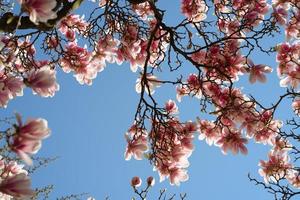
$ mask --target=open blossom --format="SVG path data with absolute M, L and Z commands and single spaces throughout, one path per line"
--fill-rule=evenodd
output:
M 34 192 L 30 187 L 30 180 L 28 176 L 27 177 L 28 172 L 22 168 L 25 166 L 17 164 L 17 162 L 13 161 L 7 162 L 4 158 L 0 157 L 0 199 L 2 200 L 23 199 L 27 199 L 32 196 Z
M 178 108 L 176 104 L 173 100 L 169 100 L 167 103 L 166 101 L 165 108 L 168 114 L 178 114 L 179 110 L 178 112 Z
M 290 184 L 294 187 L 298 189 L 300 189 L 300 175 L 298 171 L 294 170 L 290 170 L 288 173 L 287 177 L 286 177 Z
M 40 22 L 46 23 L 49 19 L 53 19 L 57 17 L 56 12 L 53 11 L 53 10 L 56 6 L 57 3 L 56 0 L 19 0 L 20 3 L 22 7 L 22 9 L 28 13 L 31 21 L 37 24 Z
M 32 164 L 32 160 L 30 158 L 28 154 L 34 154 L 38 152 L 38 151 L 41 147 L 41 140 L 42 140 L 46 138 L 50 135 L 50 131 L 48 127 L 47 121 L 44 119 L 39 118 L 37 119 L 30 119 L 24 124 L 22 124 L 20 115 L 17 114 L 17 120 L 18 122 L 15 135 L 14 135 L 12 143 L 10 145 L 11 149 L 20 156 L 20 158 L 24 160 L 27 164 L 31 165 Z
M 171 185 L 175 185 L 174 184 L 178 186 L 180 185 L 180 182 L 184 182 L 188 180 L 189 178 L 188 173 L 187 175 L 187 170 L 179 168 L 172 168 L 174 169 L 170 169 L 170 181 Z
M 22 199 L 27 198 L 33 196 L 34 192 L 31 188 L 31 183 L 30 179 L 26 174 L 22 173 L 12 176 L 9 177 L 1 181 L 0 186 L 0 192 L 7 194 L 14 197 L 15 198 L 20 198 Z
M 202 120 L 198 119 L 198 122 L 199 140 L 203 140 L 205 139 L 207 144 L 211 146 L 213 144 L 220 138 L 220 129 L 212 122 L 206 120 Z
M 193 22 L 199 22 L 205 19 L 206 19 L 206 13 L 208 9 L 204 0 L 182 0 L 181 9 L 182 12 L 188 19 L 189 20 Z
M 272 139 L 273 150 L 276 152 L 282 152 L 292 150 L 292 146 L 293 147 L 289 142 L 289 141 L 280 137 L 277 137 Z
M 239 131 L 232 130 L 228 130 L 228 128 L 223 128 L 222 132 L 222 136 L 220 138 L 216 143 L 218 146 L 219 144 L 222 150 L 222 153 L 227 154 L 228 150 L 232 151 L 233 154 L 237 154 L 239 151 L 243 154 L 247 154 L 248 152 L 247 148 L 246 148 L 245 144 L 247 144 L 247 139 L 243 138 Z
M 78 15 L 71 14 L 67 16 L 62 20 L 61 21 L 58 26 L 61 33 L 64 34 L 69 41 L 74 41 L 76 37 L 76 33 L 83 34 L 85 33 L 89 24 L 84 20 L 84 16 L 81 17 Z
M 146 20 L 149 16 L 153 16 L 154 14 L 149 3 L 146 0 L 146 2 L 138 4 L 132 4 L 132 9 L 144 20 Z
M 38 94 L 43 97 L 53 97 L 55 93 L 55 92 L 59 90 L 59 86 L 56 81 L 56 71 L 48 66 L 41 67 L 43 68 L 33 70 L 28 73 L 28 77 L 26 80 L 27 85 L 33 89 L 34 93 L 34 94 Z
M 93 57 L 92 53 L 87 50 L 87 48 L 83 48 L 79 46 L 78 47 L 77 41 L 74 41 L 74 42 L 67 43 L 69 44 L 65 47 L 65 53 L 59 62 L 64 72 L 68 73 L 72 71 L 74 72 L 74 75 L 77 81 L 81 84 L 85 84 L 90 85 L 92 84 L 92 80 L 96 78 L 98 72 L 102 71 L 104 69 L 104 65 L 105 63 L 103 61 L 96 58 L 93 59 Z
M 299 116 L 300 114 L 300 99 L 295 99 L 292 104 L 292 107 L 295 113 Z
M 248 60 L 249 64 L 251 68 L 250 69 L 250 74 L 249 79 L 250 83 L 256 83 L 254 82 L 258 81 L 263 83 L 266 82 L 266 78 L 265 73 L 269 73 L 272 72 L 272 68 L 269 67 L 265 65 L 259 64 L 261 65 L 256 65 L 250 60 Z
M 147 93 L 153 94 L 156 87 L 160 87 L 161 83 L 159 81 L 156 76 L 149 74 L 147 74 L 145 78 L 147 80 L 142 81 L 142 77 L 143 79 L 144 77 L 142 74 L 141 77 L 137 79 L 136 84 L 136 91 L 137 93 L 141 93 L 143 89 Z
M 271 181 L 276 182 L 280 179 L 285 177 L 287 174 L 288 170 L 292 168 L 292 166 L 289 162 L 289 157 L 286 152 L 280 151 L 281 152 L 275 151 L 271 151 L 268 156 L 269 158 L 269 160 L 265 161 L 261 160 L 259 164 L 259 165 L 261 168 L 259 169 L 259 173 L 264 179 L 265 183 L 269 183 Z
M 141 160 L 143 157 L 144 151 L 145 153 L 148 149 L 147 143 L 147 139 L 145 135 L 141 135 L 137 138 L 130 140 L 128 136 L 129 135 L 125 135 L 126 138 L 128 143 L 127 146 L 125 153 L 125 158 L 126 160 L 130 160 L 133 155 L 136 160 Z
M 18 77 L 14 77 L 14 76 L 7 74 L 9 75 L 0 75 L 0 107 L 6 107 L 9 100 L 12 99 L 17 96 L 22 96 L 23 94 L 23 89 L 25 85 L 24 84 L 22 79 Z

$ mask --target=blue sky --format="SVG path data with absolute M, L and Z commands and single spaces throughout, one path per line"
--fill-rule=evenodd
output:
M 129 183 L 133 176 L 139 176 L 144 180 L 149 176 L 154 176 L 156 180 L 156 185 L 151 191 L 148 199 L 154 199 L 158 196 L 160 188 L 167 188 L 168 194 L 186 192 L 189 200 L 213 200 L 226 199 L 235 200 L 272 199 L 271 195 L 262 189 L 251 184 L 247 177 L 248 171 L 254 176 L 258 177 L 258 163 L 260 159 L 265 159 L 270 147 L 250 142 L 249 146 L 249 152 L 247 156 L 240 155 L 234 156 L 230 154 L 224 157 L 219 148 L 208 146 L 204 141 L 200 141 L 195 137 L 196 148 L 190 159 L 189 175 L 190 179 L 179 186 L 170 186 L 168 180 L 159 184 L 157 172 L 153 172 L 152 167 L 147 160 L 138 161 L 134 160 L 124 161 L 124 152 L 126 144 L 124 134 L 132 123 L 139 97 L 134 88 L 138 73 L 131 73 L 128 63 L 121 66 L 108 64 L 105 70 L 99 74 L 91 86 L 83 86 L 78 84 L 72 74 L 66 74 L 59 70 L 58 79 L 60 90 L 53 98 L 42 98 L 33 94 L 29 89 L 25 90 L 24 96 L 10 102 L 7 109 L 3 110 L 2 116 L 11 116 L 15 111 L 20 113 L 25 117 L 39 117 L 46 118 L 52 131 L 52 136 L 43 141 L 43 147 L 37 156 L 56 156 L 60 158 L 48 166 L 37 171 L 32 178 L 34 186 L 43 186 L 54 183 L 55 189 L 50 199 L 65 195 L 85 192 L 89 193 L 98 200 L 103 199 L 109 195 L 111 200 L 130 199 L 133 193 Z M 246 75 L 238 85 L 243 87 L 245 94 L 251 93 L 267 106 L 285 91 L 279 87 L 279 82 L 275 69 L 272 74 L 268 76 L 268 84 L 261 84 L 249 85 Z M 200 113 L 198 102 L 189 98 L 185 97 L 179 105 L 181 120 L 195 120 L 196 116 L 204 116 Z M 179 1 L 168 1 L 160 6 L 167 9 L 166 20 L 172 24 L 180 17 L 179 12 L 180 8 Z M 171 87 L 164 87 L 156 90 L 155 97 L 162 102 L 176 98 L 175 89 Z M 255 54 L 254 63 L 268 63 L 273 69 L 277 66 L 275 62 L 275 55 Z M 283 118 L 287 116 L 286 110 L 290 105 L 286 103 L 280 109 L 278 115 Z M 187 70 L 193 69 L 187 63 Z M 81 9 L 88 9 L 88 6 Z

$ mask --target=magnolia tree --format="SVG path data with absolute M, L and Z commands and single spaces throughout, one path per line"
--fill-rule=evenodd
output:
M 160 8 L 159 0 L 103 0 L 97 1 L 69 0 L 24 0 L 12 1 L 0 0 L 0 107 L 6 108 L 11 100 L 21 95 L 26 87 L 41 97 L 53 97 L 60 87 L 56 80 L 57 70 L 73 74 L 79 84 L 90 85 L 99 73 L 112 63 L 122 64 L 129 63 L 131 71 L 140 75 L 135 84 L 139 99 L 136 111 L 129 129 L 125 135 L 127 146 L 125 152 L 125 159 L 147 159 L 158 173 L 161 181 L 167 178 L 171 185 L 177 185 L 188 180 L 188 159 L 194 151 L 193 141 L 195 137 L 219 148 L 222 153 L 247 154 L 247 144 L 250 139 L 261 145 L 269 145 L 270 151 L 259 163 L 259 174 L 262 178 L 254 178 L 249 175 L 249 179 L 274 195 L 275 199 L 297 199 L 300 193 L 300 172 L 297 161 L 300 157 L 299 135 L 300 94 L 297 89 L 300 78 L 300 1 L 293 0 L 180 0 L 182 20 L 171 26 L 165 18 L 165 11 Z M 42 140 L 49 136 L 50 132 L 45 119 L 31 119 L 24 123 L 18 113 L 15 122 L 9 121 L 11 126 L 1 132 L 2 146 L 0 195 L 7 199 L 35 196 L 44 189 L 33 191 L 30 187 L 28 172 L 16 163 L 23 162 L 29 166 L 36 166 L 30 157 L 40 149 Z M 239 86 L 239 78 L 247 75 L 250 84 L 267 81 L 267 73 L 277 73 L 280 80 L 277 84 L 287 89 L 272 104 L 265 105 L 250 94 L 244 94 Z M 199 101 L 199 117 L 191 121 L 180 121 L 179 114 L 180 102 L 186 99 L 186 95 Z M 154 94 L 156 87 L 173 86 L 177 99 L 170 100 L 161 106 Z M 139 190 L 141 179 L 134 176 L 130 183 L 137 198 L 146 199 L 149 189 L 154 183 L 153 177 L 148 177 L 146 188 Z M 295 112 L 289 118 L 279 119 L 276 112 L 286 99 L 291 99 L 289 108 Z M 256 60 L 254 54 L 258 52 L 264 53 L 277 61 L 278 66 L 270 66 L 262 60 Z M 84 17 L 75 13 L 77 8 L 84 7 L 87 3 L 90 10 L 86 12 Z M 265 40 L 271 37 L 282 38 L 278 35 L 284 35 L 282 42 L 266 44 Z M 189 75 L 178 74 L 182 69 L 189 71 Z M 166 198 L 163 189 L 158 199 Z M 180 199 L 185 199 L 186 195 L 181 195 Z

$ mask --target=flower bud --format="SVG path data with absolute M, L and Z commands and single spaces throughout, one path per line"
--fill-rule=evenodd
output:
M 136 176 L 132 178 L 131 182 L 131 186 L 136 187 L 142 186 L 141 185 L 142 181 L 141 180 L 139 177 Z
M 147 185 L 152 187 L 152 185 L 153 187 L 155 183 L 155 179 L 151 176 L 147 178 Z

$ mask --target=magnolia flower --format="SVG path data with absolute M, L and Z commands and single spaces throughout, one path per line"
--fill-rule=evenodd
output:
M 141 93 L 143 89 L 146 93 L 148 93 L 153 94 L 156 87 L 160 87 L 161 83 L 159 81 L 156 76 L 149 74 L 147 74 L 145 78 L 142 74 L 140 79 L 139 77 L 136 82 L 136 91 L 137 93 Z M 147 79 L 144 81 L 142 81 L 143 78 Z
M 37 24 L 40 22 L 46 23 L 49 19 L 53 19 L 57 17 L 56 12 L 53 11 L 53 10 L 56 6 L 56 0 L 19 0 L 19 2 L 21 5 L 23 10 L 27 12 L 29 15 L 30 19 L 33 23 Z
M 27 198 L 33 196 L 34 192 L 30 187 L 31 187 L 31 182 L 29 178 L 26 174 L 22 173 L 14 176 L 9 177 L 3 180 L 0 184 L 0 192 L 13 196 L 13 197 L 22 199 Z
M 258 81 L 263 83 L 266 82 L 266 78 L 265 73 L 269 73 L 272 72 L 272 68 L 271 68 L 268 66 L 260 64 L 261 65 L 256 65 L 250 60 L 248 60 L 248 62 L 251 68 L 250 69 L 250 74 L 249 79 L 250 83 L 256 83 L 254 82 Z
M 178 108 L 175 102 L 176 101 L 170 100 L 167 102 L 166 101 L 165 108 L 168 114 L 178 114 L 179 110 L 178 112 Z
M 188 180 L 189 178 L 188 173 L 187 175 L 187 170 L 179 168 L 172 168 L 174 169 L 170 169 L 170 181 L 171 185 L 175 185 L 174 184 L 178 186 L 180 185 L 180 182 L 184 182 Z
M 292 107 L 296 115 L 297 114 L 299 117 L 300 113 L 300 98 L 299 100 L 298 98 L 294 100 L 292 104 Z
M 208 9 L 208 8 L 206 5 L 205 1 L 201 0 L 182 0 L 181 7 L 181 12 L 187 17 L 189 21 L 195 22 L 199 22 L 205 20 L 206 18 L 206 13 Z
M 20 158 L 24 160 L 24 162 L 30 165 L 32 164 L 32 160 L 30 158 L 28 154 L 34 154 L 38 152 L 41 147 L 41 140 L 46 138 L 50 135 L 50 131 L 46 120 L 41 118 L 28 120 L 24 125 L 22 124 L 20 115 L 17 114 L 16 117 L 18 122 L 15 135 L 12 142 L 10 146 L 12 150 L 20 156 Z
M 234 154 L 238 154 L 236 153 L 240 152 L 245 155 L 249 152 L 248 151 L 245 145 L 246 143 L 247 145 L 247 139 L 243 138 L 240 132 L 232 130 L 228 130 L 228 128 L 225 128 L 221 131 L 223 131 L 223 135 L 221 137 L 216 143 L 218 145 L 220 145 L 223 154 L 228 154 L 226 153 L 230 150 Z
M 147 142 L 147 138 L 145 136 L 141 136 L 133 140 L 129 140 L 128 136 L 126 134 L 125 138 L 126 137 L 128 143 L 127 146 L 125 153 L 125 158 L 126 160 L 130 160 L 133 155 L 136 160 L 141 160 L 143 157 L 143 153 L 147 151 L 148 149 Z
M 11 148 L 26 164 L 31 165 L 32 165 L 32 161 L 28 154 L 36 154 L 39 150 L 41 147 L 41 141 L 39 140 L 27 140 L 21 137 L 16 137 L 14 140 Z
M 294 170 L 291 170 L 288 172 L 287 179 L 292 186 L 298 189 L 300 189 L 300 175 L 298 171 Z
M 260 160 L 259 167 L 260 165 L 261 169 L 259 169 L 259 173 L 264 179 L 265 183 L 267 183 L 267 184 L 271 181 L 275 182 L 275 183 L 280 179 L 285 177 L 287 173 L 288 170 L 292 168 L 292 166 L 289 162 L 289 157 L 285 151 L 271 151 L 268 156 L 270 160 L 266 161 Z
M 33 93 L 36 94 L 38 94 L 43 97 L 53 97 L 55 93 L 55 92 L 59 90 L 59 86 L 56 81 L 56 71 L 48 66 L 47 66 L 42 67 L 42 68 L 30 71 L 26 80 L 27 85 L 33 89 Z

